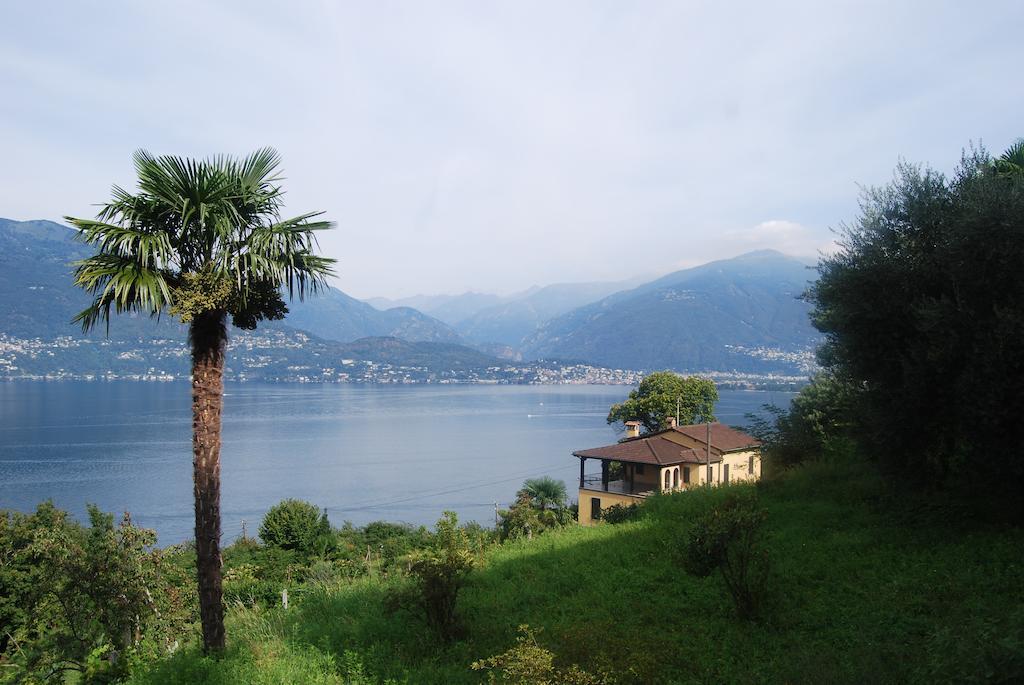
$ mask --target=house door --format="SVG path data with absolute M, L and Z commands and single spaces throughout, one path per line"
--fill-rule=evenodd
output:
M 601 502 L 600 498 L 591 498 L 591 519 L 596 521 L 601 519 Z
M 724 464 L 723 467 L 723 479 L 725 483 L 729 483 L 729 464 Z

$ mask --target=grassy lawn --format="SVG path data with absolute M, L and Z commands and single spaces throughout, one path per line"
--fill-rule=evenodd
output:
M 720 488 L 649 499 L 643 519 L 626 524 L 567 529 L 490 549 L 459 602 L 470 631 L 467 638 L 448 647 L 438 643 L 418 616 L 384 613 L 384 597 L 401 580 L 365 578 L 343 585 L 297 592 L 290 611 L 235 607 L 229 611 L 229 651 L 219 661 L 203 658 L 191 646 L 137 674 L 134 682 L 317 683 L 478 683 L 485 679 L 467 667 L 472 661 L 508 650 L 521 623 L 540 631 L 537 639 L 564 663 L 613 673 L 621 683 L 758 682 L 831 683 L 938 682 L 1017 682 L 1024 677 L 1024 535 L 1020 528 L 981 526 L 954 507 L 920 504 L 891 496 L 871 469 L 856 465 L 815 464 L 793 471 L 757 488 L 765 510 L 773 571 L 769 612 L 759 625 L 737 621 L 720 578 L 690 578 L 673 561 L 673 551 L 693 516 L 724 496 Z

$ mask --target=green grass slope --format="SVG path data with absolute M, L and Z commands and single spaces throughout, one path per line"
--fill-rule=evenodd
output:
M 438 644 L 419 618 L 405 614 L 385 615 L 383 601 L 398 579 L 363 579 L 350 584 L 299 592 L 290 611 L 235 607 L 229 613 L 229 651 L 220 661 L 203 657 L 191 646 L 135 675 L 135 682 L 298 683 L 479 683 L 485 678 L 467 667 L 472 661 L 505 651 L 513 644 L 519 623 L 540 630 L 538 641 L 556 654 L 560 663 L 613 672 L 622 683 L 754 683 L 1019 682 L 1024 675 L 1024 538 L 1021 529 L 979 526 L 958 515 L 956 508 L 890 498 L 879 478 L 863 466 L 818 464 L 798 469 L 758 488 L 768 516 L 768 534 L 773 568 L 771 608 L 763 624 L 738 622 L 719 578 L 690 578 L 671 561 L 676 542 L 694 516 L 724 496 L 722 489 L 649 499 L 643 519 L 627 524 L 568 529 L 492 549 L 460 599 L 470 636 L 448 647 Z

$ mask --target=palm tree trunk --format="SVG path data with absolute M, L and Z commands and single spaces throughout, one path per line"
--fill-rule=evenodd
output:
M 211 312 L 197 316 L 190 325 L 190 340 L 192 352 L 192 386 L 195 528 L 195 539 L 200 610 L 204 648 L 207 652 L 223 650 L 225 642 L 220 543 L 221 528 L 220 509 L 220 456 L 224 358 L 227 336 L 224 312 Z

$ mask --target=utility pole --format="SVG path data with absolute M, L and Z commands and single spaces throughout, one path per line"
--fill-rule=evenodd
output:
M 498 503 L 496 502 L 495 501 L 494 505 L 495 527 L 497 530 L 499 523 Z
M 242 519 L 241 523 L 242 531 L 241 535 L 243 543 L 247 541 L 247 524 L 245 519 Z
M 711 425 L 709 421 L 706 425 L 706 455 L 707 477 L 708 484 L 710 484 L 712 480 L 712 472 L 710 460 L 711 456 Z

